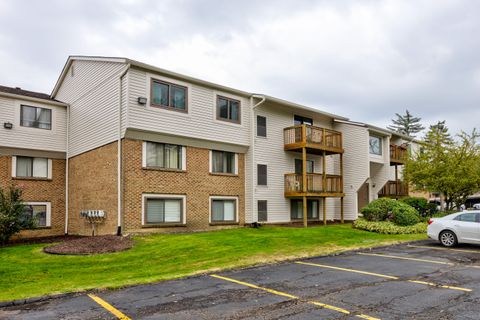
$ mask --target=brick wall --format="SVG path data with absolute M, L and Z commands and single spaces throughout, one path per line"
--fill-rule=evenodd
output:
M 32 230 L 23 230 L 12 238 L 27 238 L 51 236 L 64 234 L 65 214 L 65 160 L 57 159 L 52 160 L 52 180 L 42 179 L 26 179 L 12 178 L 12 156 L 0 156 L 0 188 L 8 188 L 12 183 L 23 190 L 23 200 L 27 202 L 51 202 L 51 227 L 47 228 L 40 228 Z
M 106 220 L 97 226 L 97 230 L 98 234 L 115 234 L 117 227 L 117 142 L 109 144 L 73 157 L 69 161 L 69 223 L 68 230 L 69 234 L 92 235 L 91 225 L 85 219 L 80 217 L 80 210 L 104 210 L 106 213 Z
M 124 205 L 124 228 L 126 232 L 151 232 L 205 230 L 221 228 L 226 226 L 210 226 L 209 221 L 210 196 L 238 196 L 239 225 L 243 225 L 245 216 L 245 172 L 244 155 L 240 153 L 238 176 L 225 176 L 213 175 L 209 173 L 209 150 L 191 147 L 186 148 L 187 167 L 185 172 L 174 172 L 146 169 L 142 169 L 142 141 L 127 139 L 123 141 Z M 156 228 L 142 228 L 142 193 L 165 194 L 177 194 L 186 195 L 186 227 Z

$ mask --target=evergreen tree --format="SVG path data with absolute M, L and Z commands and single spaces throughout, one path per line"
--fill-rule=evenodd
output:
M 401 115 L 397 113 L 395 114 L 397 118 L 392 120 L 393 124 L 387 127 L 388 129 L 408 136 L 415 137 L 415 134 L 425 129 L 420 122 L 422 118 L 414 117 L 407 109 L 405 115 Z

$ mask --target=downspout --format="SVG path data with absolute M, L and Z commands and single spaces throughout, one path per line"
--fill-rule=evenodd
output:
M 255 164 L 256 166 L 255 159 L 255 135 L 256 137 L 255 130 L 255 109 L 266 101 L 266 97 L 262 95 L 254 95 L 256 94 L 250 96 L 250 104 L 252 105 L 251 116 L 251 146 L 252 162 L 251 166 L 252 184 L 252 198 L 251 196 L 252 201 L 251 206 L 252 219 L 253 221 L 253 216 L 255 204 Z M 253 98 L 257 98 L 262 99 L 253 106 Z M 258 223 L 258 213 L 256 221 Z
M 122 123 L 121 119 L 122 113 L 122 80 L 130 68 L 130 64 L 128 64 L 120 75 L 119 78 L 119 95 L 118 126 L 117 151 L 117 236 L 122 235 L 122 177 L 122 148 L 121 144 L 122 136 Z
M 69 208 L 69 139 L 70 117 L 70 105 L 67 105 L 67 115 L 66 136 L 66 156 L 65 177 L 65 228 L 64 232 L 66 236 L 68 234 L 68 230 Z

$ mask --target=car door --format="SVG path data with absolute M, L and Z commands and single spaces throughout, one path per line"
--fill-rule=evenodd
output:
M 474 212 L 470 212 L 468 213 L 464 213 L 459 215 L 453 219 L 453 225 L 459 238 L 460 242 L 480 243 L 480 225 L 479 214 Z

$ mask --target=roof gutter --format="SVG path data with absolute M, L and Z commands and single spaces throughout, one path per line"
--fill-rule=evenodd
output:
M 38 98 L 22 95 L 15 94 L 3 92 L 0 92 L 0 96 L 3 96 L 9 98 L 16 99 L 20 99 L 35 102 L 43 103 L 57 106 L 61 106 L 65 107 L 69 105 L 63 102 L 52 100 Z

